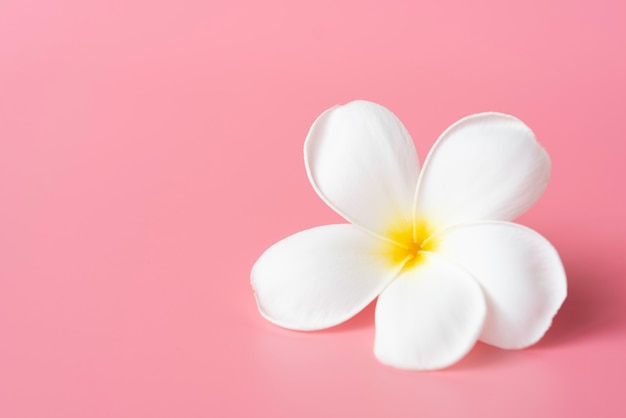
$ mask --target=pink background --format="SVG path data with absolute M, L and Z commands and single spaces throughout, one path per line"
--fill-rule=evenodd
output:
M 329 417 L 528 416 L 623 417 L 626 376 L 625 186 L 626 10 L 620 1 L 343 1 L 157 1 L 3 0 L 0 4 L 0 417 Z M 359 98 L 377 101 L 393 110 L 411 131 L 422 160 L 435 139 L 451 122 L 471 113 L 493 110 L 515 114 L 531 126 L 553 159 L 553 177 L 544 198 L 519 221 L 544 234 L 559 249 L 569 276 L 569 296 L 549 333 L 537 346 L 521 351 L 504 351 L 481 344 L 450 370 L 424 373 L 402 372 L 380 365 L 373 356 L 373 305 L 348 323 L 324 332 L 300 333 L 281 330 L 259 317 L 249 283 L 249 270 L 258 256 L 275 241 L 303 229 L 340 220 L 314 193 L 307 180 L 302 159 L 303 142 L 311 122 L 327 107 Z

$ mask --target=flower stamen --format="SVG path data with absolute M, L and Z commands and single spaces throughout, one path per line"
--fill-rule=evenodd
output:
M 387 237 L 391 239 L 395 245 L 394 246 L 387 258 L 394 267 L 400 266 L 403 270 L 413 267 L 423 260 L 423 252 L 428 251 L 433 251 L 433 240 L 429 239 L 431 235 L 430 230 L 426 222 L 415 222 L 415 226 L 405 222 L 388 230 Z

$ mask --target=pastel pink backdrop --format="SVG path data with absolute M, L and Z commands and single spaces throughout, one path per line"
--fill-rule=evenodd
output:
M 330 1 L 109 1 L 105 2 L 4 0 L 0 5 L 0 417 L 46 417 L 399 417 L 408 416 L 555 417 L 622 417 L 626 351 L 625 177 L 626 59 L 626 9 L 619 1 Z M 267 247 L 283 237 L 309 227 L 342 221 L 320 201 L 308 183 L 302 159 L 303 140 L 311 123 L 325 108 L 359 98 L 380 102 L 396 113 L 411 131 L 422 160 L 435 139 L 451 122 L 471 113 L 493 110 L 515 114 L 530 125 L 553 158 L 553 177 L 543 199 L 519 221 L 544 234 L 560 250 L 569 278 L 569 297 L 543 341 L 523 351 L 504 351 L 480 344 L 461 362 L 446 370 L 426 373 L 402 372 L 380 365 L 373 356 L 373 305 L 344 325 L 315 334 L 284 331 L 259 316 L 249 284 L 249 268 Z

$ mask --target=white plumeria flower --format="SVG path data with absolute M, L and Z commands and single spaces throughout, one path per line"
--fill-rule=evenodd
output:
M 404 369 L 435 369 L 449 366 L 463 357 L 479 341 L 506 349 L 525 348 L 543 337 L 566 296 L 566 277 L 558 254 L 548 241 L 530 228 L 509 222 L 529 208 L 540 197 L 548 182 L 551 165 L 549 157 L 526 125 L 513 116 L 497 113 L 482 113 L 463 118 L 447 129 L 433 146 L 421 171 L 412 139 L 403 124 L 388 109 L 371 102 L 357 101 L 328 109 L 313 124 L 304 145 L 306 169 L 313 188 L 324 201 L 351 224 L 327 225 L 303 231 L 274 244 L 256 261 L 250 276 L 261 315 L 276 325 L 295 330 L 320 330 L 346 321 L 378 297 L 375 315 L 375 356 L 385 364 Z

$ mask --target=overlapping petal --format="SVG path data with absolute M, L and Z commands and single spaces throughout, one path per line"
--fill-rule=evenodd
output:
M 268 320 L 282 327 L 298 330 L 316 330 L 334 326 L 352 317 L 373 300 L 397 274 L 381 255 L 389 244 L 365 232 L 352 224 L 323 226 L 299 232 L 273 245 L 256 261 L 251 273 L 251 281 L 260 312 Z
M 481 113 L 461 119 L 445 131 L 432 148 L 426 160 L 420 177 L 416 200 L 416 213 L 418 217 L 425 216 L 436 229 L 464 222 L 484 220 L 511 220 L 523 213 L 541 196 L 549 179 L 551 164 L 547 153 L 536 140 L 533 133 L 525 124 L 515 117 L 499 113 Z
M 468 273 L 435 254 L 423 254 L 424 260 L 414 267 L 403 272 L 384 291 L 378 299 L 375 316 L 376 322 L 375 353 L 381 362 L 398 368 L 423 370 L 443 368 L 459 360 L 473 347 L 481 331 L 486 313 L 486 305 L 480 286 Z
M 445 231 L 437 237 L 437 253 L 461 266 L 473 275 L 479 282 L 485 294 L 488 310 L 484 328 L 480 337 L 481 341 L 503 348 L 513 349 L 526 347 L 538 341 L 551 325 L 552 319 L 565 299 L 567 291 L 565 272 L 557 252 L 549 242 L 535 231 L 517 224 L 505 222 L 482 222 L 474 224 L 460 225 Z
M 377 296 L 375 354 L 385 364 L 404 369 L 436 369 L 449 366 L 464 356 L 478 340 L 503 348 L 523 348 L 541 339 L 567 295 L 566 277 L 559 256 L 551 244 L 533 230 L 508 222 L 527 210 L 542 194 L 549 180 L 551 165 L 548 155 L 525 124 L 511 115 L 486 113 L 469 116 L 449 127 L 433 146 L 421 173 L 413 143 L 404 125 L 387 109 L 374 103 L 357 101 L 326 110 L 313 124 L 305 142 L 305 164 L 312 186 L 323 200 L 353 225 L 330 225 L 300 232 L 273 245 L 260 257 L 252 269 L 251 280 L 259 310 L 266 319 L 282 327 L 299 330 L 315 330 L 334 326 L 354 316 Z M 402 264 L 418 248 L 425 249 L 403 269 Z
M 318 194 L 326 203 L 350 222 L 365 228 L 379 235 L 385 235 L 391 224 L 410 224 L 413 201 L 419 170 L 419 165 L 414 145 L 408 132 L 396 116 L 383 106 L 365 101 L 355 101 L 342 106 L 336 106 L 323 113 L 312 126 L 305 142 L 305 162 L 310 181 Z

